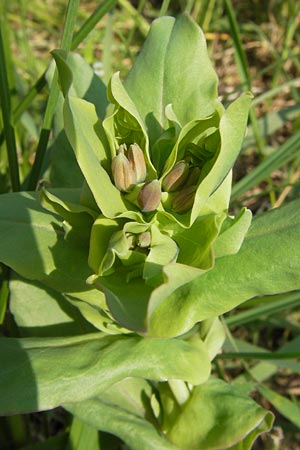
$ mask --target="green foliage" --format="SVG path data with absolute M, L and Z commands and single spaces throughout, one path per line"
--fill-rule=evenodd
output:
M 113 64 L 111 54 L 114 15 L 110 15 L 104 42 L 103 55 L 106 87 L 82 57 L 65 50 L 73 49 L 115 2 L 106 0 L 86 21 L 77 34 L 73 35 L 78 1 L 69 1 L 61 47 L 53 52 L 54 62 L 17 109 L 12 113 L 8 91 L 9 59 L 1 45 L 2 59 L 6 62 L 0 72 L 3 125 L 0 144 L 6 143 L 13 190 L 18 190 L 15 134 L 15 123 L 36 91 L 47 81 L 51 87 L 34 165 L 24 185 L 34 188 L 41 172 L 46 176 L 46 185 L 38 192 L 7 193 L 0 196 L 0 261 L 3 265 L 0 289 L 0 318 L 7 328 L 0 347 L 0 414 L 6 415 L 48 410 L 60 406 L 74 416 L 70 431 L 57 441 L 58 448 L 101 448 L 97 430 L 109 441 L 103 448 L 162 449 L 250 449 L 258 436 L 271 428 L 274 417 L 247 395 L 254 388 L 285 417 L 298 427 L 299 406 L 262 384 L 281 367 L 297 372 L 299 363 L 288 360 L 298 347 L 297 337 L 273 355 L 260 347 L 234 340 L 228 331 L 223 354 L 219 354 L 225 339 L 224 322 L 217 317 L 244 303 L 251 310 L 228 318 L 227 323 L 248 323 L 255 317 L 262 325 L 265 315 L 296 306 L 299 284 L 299 200 L 253 218 L 250 209 L 235 207 L 235 215 L 229 214 L 229 202 L 296 156 L 297 133 L 235 186 L 231 197 L 232 168 L 240 152 L 250 111 L 251 128 L 244 145 L 256 144 L 263 154 L 261 134 L 279 127 L 284 120 L 279 113 L 275 123 L 257 121 L 251 105 L 252 95 L 246 91 L 224 108 L 218 96 L 218 77 L 210 61 L 204 34 L 187 12 L 174 17 L 164 15 L 170 4 L 163 2 L 159 18 L 153 22 L 141 51 L 124 82 L 119 72 L 109 77 Z M 237 22 L 230 0 L 225 2 L 242 82 L 251 89 L 251 77 Z M 250 367 L 245 363 L 245 372 L 232 383 L 225 382 L 226 359 L 242 356 L 269 360 Z M 214 13 L 221 15 L 221 2 L 210 1 L 206 12 L 191 1 L 185 6 L 207 29 Z M 125 45 L 127 55 L 135 26 L 143 36 L 148 33 L 148 24 L 126 0 L 119 4 L 134 17 L 135 23 Z M 25 116 L 22 122 L 37 135 L 31 116 Z M 291 29 L 284 48 L 285 53 L 296 29 L 291 20 Z M 10 308 L 17 330 L 5 312 L 10 293 Z M 51 147 L 46 151 L 54 117 Z M 293 119 L 298 112 L 292 109 L 286 113 Z M 112 434 L 123 440 L 112 444 Z M 40 447 L 51 448 L 51 439 Z M 227 367 L 240 368 L 234 361 Z M 6 156 L 0 168 L 6 170 Z M 0 428 L 0 447 L 3 440 Z

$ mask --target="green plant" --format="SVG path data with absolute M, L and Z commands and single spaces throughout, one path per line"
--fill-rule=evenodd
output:
M 117 435 L 132 449 L 221 448 L 250 448 L 257 435 L 271 426 L 272 417 L 245 394 L 247 387 L 230 385 L 210 374 L 212 362 L 224 342 L 224 328 L 217 317 L 252 297 L 300 289 L 298 251 L 299 201 L 256 218 L 250 228 L 251 214 L 245 208 L 234 218 L 227 214 L 231 188 L 231 170 L 243 140 L 251 98 L 251 94 L 244 94 L 225 110 L 217 98 L 217 78 L 209 61 L 202 32 L 185 14 L 176 20 L 166 16 L 154 22 L 144 47 L 123 85 L 117 73 L 112 76 L 108 89 L 108 107 L 104 87 L 78 55 L 59 51 L 54 52 L 64 99 L 64 128 L 59 110 L 56 118 L 55 143 L 66 151 L 72 188 L 42 189 L 40 193 L 12 193 L 1 196 L 1 229 L 0 259 L 25 279 L 38 281 L 38 286 L 15 278 L 15 286 L 28 290 L 27 310 L 35 327 L 43 325 L 44 338 L 17 339 L 3 337 L 0 350 L 4 369 L 1 373 L 0 410 L 2 414 L 49 409 L 60 405 L 93 427 Z M 17 294 L 13 297 L 12 307 L 21 326 L 22 317 Z M 73 332 L 64 332 L 62 324 L 68 321 Z M 43 295 L 42 311 L 37 309 L 36 303 Z M 71 145 L 82 173 L 72 158 Z M 13 401 L 7 393 L 14 389 Z M 64 312 L 55 305 L 62 304 Z

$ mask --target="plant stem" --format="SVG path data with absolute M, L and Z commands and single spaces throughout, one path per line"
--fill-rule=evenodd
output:
M 185 382 L 182 380 L 173 379 L 168 381 L 171 390 L 176 400 L 181 407 L 190 397 L 190 392 Z
M 47 148 L 54 114 L 59 95 L 58 76 L 55 70 L 51 86 L 42 128 L 37 148 L 35 161 L 33 165 L 28 184 L 28 189 L 33 190 L 35 189 L 39 179 L 43 161 Z M 61 42 L 61 49 L 68 51 L 71 49 L 73 32 L 75 27 L 78 8 L 79 4 L 79 0 L 69 0 L 67 8 L 65 25 Z

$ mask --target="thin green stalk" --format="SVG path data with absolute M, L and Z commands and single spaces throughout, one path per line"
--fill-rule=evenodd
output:
M 168 381 L 169 386 L 178 404 L 181 406 L 190 398 L 190 392 L 186 384 L 183 380 L 174 379 Z
M 136 22 L 139 29 L 142 35 L 145 37 L 147 36 L 149 29 L 149 25 L 148 23 L 139 13 L 132 5 L 129 0 L 118 0 L 118 2 L 130 15 Z
M 272 352 L 227 352 L 225 353 L 219 354 L 215 357 L 218 359 L 248 359 L 271 360 L 277 360 L 296 359 L 300 359 L 300 352 L 287 352 L 283 353 L 279 352 L 274 353 Z
M 137 12 L 138 14 L 136 15 L 134 25 L 132 26 L 125 44 L 125 54 L 127 54 L 131 56 L 130 46 L 132 41 L 133 40 L 136 29 L 138 26 L 137 17 L 142 17 L 142 15 L 141 14 L 146 2 L 146 0 L 140 0 L 137 8 Z
M 94 28 L 101 19 L 117 2 L 117 0 L 106 0 L 100 5 L 82 26 L 78 32 L 74 36 L 71 46 L 71 50 L 75 50 L 78 46 L 87 36 Z
M 47 104 L 41 133 L 37 148 L 35 161 L 33 165 L 28 184 L 28 189 L 33 190 L 35 189 L 39 179 L 43 161 L 47 148 L 53 119 L 59 95 L 58 77 L 57 72 L 55 72 L 50 89 L 50 93 Z M 73 33 L 75 27 L 79 2 L 81 0 L 69 0 L 66 13 L 66 19 L 61 42 L 61 48 L 67 51 L 71 49 Z
M 300 77 L 299 77 L 292 80 L 286 82 L 275 88 L 269 90 L 254 98 L 252 102 L 252 106 L 255 106 L 265 100 L 273 97 L 277 94 L 281 92 L 290 87 L 300 87 Z
M 2 265 L 1 264 L 0 271 L 0 280 L 2 280 L 0 287 L 0 325 L 2 325 L 4 321 L 6 311 L 8 302 L 9 294 L 9 285 L 8 281 L 9 275 L 9 270 L 6 266 Z
M 167 14 L 168 9 L 170 4 L 170 0 L 163 0 L 160 10 L 158 17 L 161 17 Z
M 300 132 L 296 132 L 285 143 L 267 158 L 263 161 L 254 169 L 247 175 L 234 185 L 232 191 L 231 200 L 234 200 L 241 195 L 251 188 L 267 178 L 273 171 L 281 167 L 299 155 L 299 148 Z
M 112 72 L 112 50 L 111 52 L 113 41 L 113 16 L 112 11 L 109 11 L 108 13 L 105 30 L 105 33 L 103 41 L 103 47 L 102 60 L 104 72 L 103 80 L 105 84 L 108 84 L 108 82 L 111 76 Z
M 293 292 L 285 295 L 284 298 L 280 298 L 273 301 L 268 301 L 267 303 L 257 307 L 251 308 L 251 309 L 234 315 L 226 319 L 226 324 L 229 326 L 240 326 L 260 319 L 268 315 L 274 314 L 286 309 L 291 308 L 298 307 L 300 298 L 300 292 Z
M 0 69 L 0 90 L 1 106 L 3 122 L 3 132 L 6 140 L 6 144 L 8 155 L 8 160 L 11 183 L 13 191 L 20 191 L 20 183 L 18 161 L 16 144 L 15 131 L 12 122 L 11 104 L 10 93 L 7 71 L 6 61 L 6 57 L 4 49 L 4 43 L 2 31 L 2 19 L 0 25 L 0 62 L 1 60 Z
M 283 46 L 282 54 L 281 57 L 283 60 L 287 59 L 289 55 L 289 51 L 295 34 L 299 27 L 299 16 L 294 16 L 289 18 L 286 29 L 285 40 Z M 280 76 L 282 70 L 284 70 L 283 66 L 278 66 L 275 72 L 273 77 L 272 84 L 273 87 L 277 86 Z
M 228 16 L 234 47 L 235 51 L 236 61 L 242 84 L 246 89 L 251 90 L 251 80 L 247 58 L 241 41 L 239 29 L 237 20 L 230 0 L 225 0 L 225 5 Z M 250 109 L 249 117 L 252 125 L 254 135 L 259 152 L 261 155 L 264 145 L 263 139 L 260 134 L 256 116 L 254 110 Z

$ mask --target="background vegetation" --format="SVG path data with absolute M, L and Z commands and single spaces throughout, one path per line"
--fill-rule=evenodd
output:
M 120 70 L 122 77 L 126 75 L 147 34 L 151 21 L 164 14 L 174 15 L 187 10 L 202 27 L 206 35 L 209 51 L 220 80 L 219 93 L 224 104 L 229 103 L 243 91 L 251 89 L 255 97 L 249 120 L 249 128 L 240 157 L 235 167 L 231 206 L 233 212 L 245 204 L 256 214 L 285 204 L 299 196 L 300 125 L 300 0 L 175 0 L 171 1 L 143 0 L 130 1 L 126 0 L 80 0 L 72 46 L 93 66 L 95 72 L 106 82 L 114 71 Z M 55 88 L 52 87 L 50 97 L 46 74 L 51 60 L 50 51 L 67 44 L 68 32 L 62 40 L 67 4 L 67 0 L 2 0 L 0 7 L 1 28 L 0 57 L 1 106 L 4 113 L 0 117 L 0 193 L 34 188 L 38 179 L 50 184 L 46 170 L 51 162 L 51 132 L 52 116 L 55 105 Z M 215 370 L 224 380 L 237 383 L 257 382 L 254 398 L 276 414 L 275 429 L 256 444 L 258 449 L 300 449 L 300 379 L 299 344 L 300 292 L 293 292 L 288 294 L 251 300 L 238 310 L 223 319 L 227 329 L 226 351 L 232 353 L 232 358 L 223 359 L 221 354 L 215 363 Z M 0 448 L 4 450 L 23 448 L 28 450 L 51 449 L 87 450 L 99 448 L 118 449 L 121 444 L 110 436 L 102 434 L 100 444 L 92 439 L 87 428 L 58 408 L 49 412 L 0 419 Z M 0 310 L 1 334 L 8 336 L 18 336 L 19 332 L 7 307 L 9 296 L 7 271 L 3 266 L 0 270 Z M 258 353 L 266 350 L 274 352 L 271 359 L 262 359 Z M 252 359 L 245 358 L 244 352 L 252 352 Z

